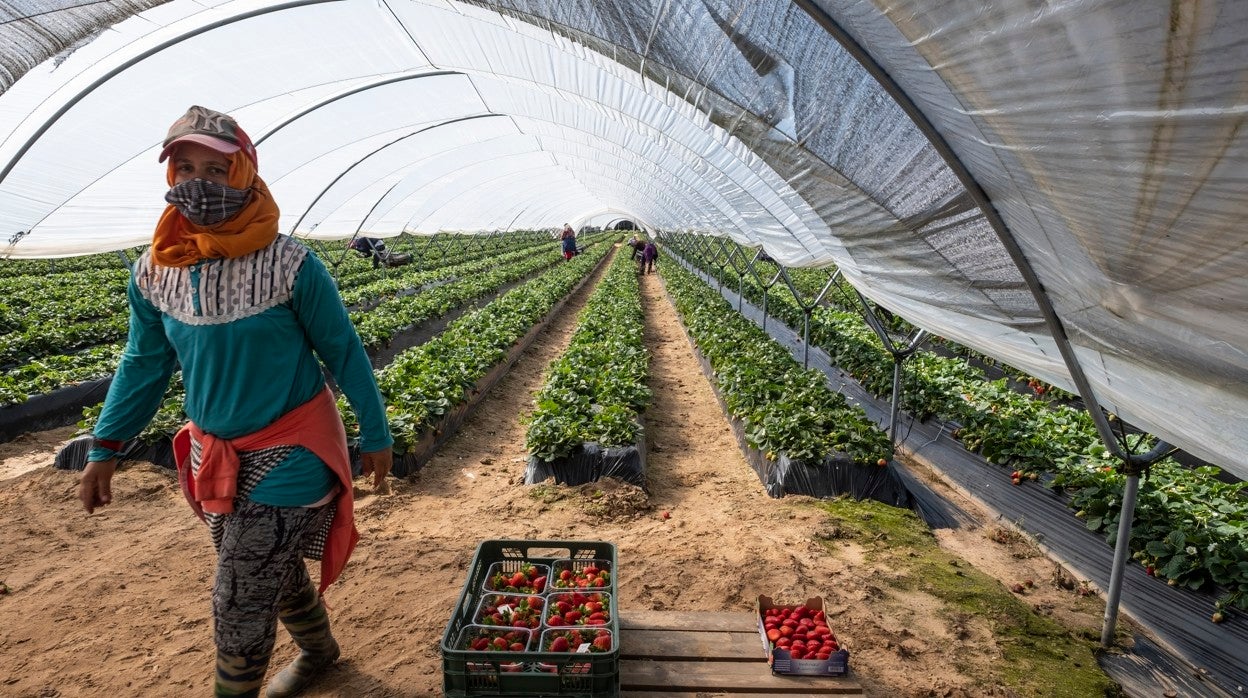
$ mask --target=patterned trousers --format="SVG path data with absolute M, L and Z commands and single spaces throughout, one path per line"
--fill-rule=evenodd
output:
M 315 508 L 269 506 L 239 497 L 235 501 L 235 512 L 219 516 L 220 541 L 214 540 L 219 557 L 213 592 L 214 638 L 218 651 L 237 656 L 267 656 L 275 645 L 279 608 L 287 606 L 311 584 L 304 557 L 306 541 L 317 536 L 332 508 L 332 503 Z

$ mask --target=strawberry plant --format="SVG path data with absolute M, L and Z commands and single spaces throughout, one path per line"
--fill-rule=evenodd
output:
M 757 326 L 736 313 L 717 291 L 672 264 L 662 271 L 668 290 L 693 340 L 712 368 L 715 384 L 730 414 L 741 421 L 748 445 L 760 451 L 787 454 L 791 459 L 817 461 L 833 453 L 843 453 L 856 463 L 873 466 L 891 453 L 887 436 L 867 418 L 861 408 L 849 404 L 843 396 L 828 389 L 826 380 L 818 371 L 803 369 L 790 353 Z
M 545 384 L 535 397 L 536 409 L 527 419 L 526 447 L 533 456 L 548 462 L 569 455 L 581 444 L 594 442 L 606 447 L 631 445 L 637 442 L 640 426 L 639 414 L 650 402 L 651 394 L 646 384 L 649 362 L 642 338 L 644 323 L 635 268 L 626 255 L 617 255 L 600 284 L 578 317 L 578 325 L 564 354 L 549 367 Z

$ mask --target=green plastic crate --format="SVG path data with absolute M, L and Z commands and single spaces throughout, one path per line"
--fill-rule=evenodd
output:
M 468 572 L 468 576 L 442 639 L 444 686 L 445 695 L 454 698 L 473 696 L 568 696 L 576 698 L 613 698 L 619 694 L 619 645 L 617 640 L 610 651 L 589 654 L 530 651 L 525 653 L 474 651 L 461 649 L 455 645 L 463 628 L 472 623 L 474 613 L 480 600 L 487 570 L 495 563 L 501 563 L 504 570 L 510 571 L 526 562 L 548 565 L 559 559 L 609 560 L 613 571 L 618 570 L 616 550 L 613 544 L 599 541 L 487 540 L 480 543 Z M 619 638 L 618 619 L 614 613 L 609 628 L 615 638 Z M 612 573 L 610 592 L 615 593 L 618 574 Z

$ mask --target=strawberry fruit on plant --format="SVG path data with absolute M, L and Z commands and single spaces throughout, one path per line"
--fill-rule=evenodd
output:
M 509 572 L 499 568 L 486 580 L 486 591 L 493 591 L 526 594 L 541 594 L 545 590 L 547 579 L 545 566 L 534 565 L 530 563 L 522 563 L 517 570 Z
M 789 652 L 793 659 L 828 660 L 840 647 L 835 635 L 827 624 L 823 610 L 814 610 L 804 605 L 767 608 L 763 614 L 763 626 L 772 649 L 783 649 Z
M 545 623 L 547 627 L 574 626 L 605 626 L 611 621 L 611 598 L 609 594 L 601 592 L 578 592 L 552 593 L 547 601 Z

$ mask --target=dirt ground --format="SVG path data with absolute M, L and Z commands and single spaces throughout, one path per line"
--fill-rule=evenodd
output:
M 611 541 L 618 547 L 620 609 L 751 611 L 760 592 L 791 603 L 819 594 L 828 599 L 834 629 L 850 649 L 852 674 L 871 696 L 957 696 L 1012 695 L 984 678 L 1001 655 L 987 622 L 954 635 L 928 609 L 932 598 L 893 590 L 867 598 L 862 589 L 887 587 L 888 570 L 871 565 L 851 544 L 830 554 L 816 539 L 825 519 L 801 498 L 769 499 L 742 455 L 656 275 L 642 277 L 655 402 L 647 414 L 649 492 L 608 481 L 595 487 L 539 489 L 522 484 L 526 457 L 522 421 L 547 365 L 566 345 L 586 292 L 532 346 L 455 437 L 416 476 L 395 482 L 389 495 L 374 495 L 365 480 L 357 481 L 357 521 L 363 537 L 341 580 L 326 593 L 343 658 L 308 696 L 433 696 L 442 693 L 440 639 L 480 539 L 586 539 Z M 69 428 L 29 435 L 0 447 L 0 576 L 10 592 L 0 596 L 0 696 L 209 695 L 214 655 L 209 603 L 214 561 L 207 532 L 188 509 L 168 471 L 149 464 L 131 464 L 114 479 L 114 504 L 88 517 L 76 499 L 77 474 L 51 468 L 55 451 L 73 432 Z M 1100 606 L 1050 582 L 1055 566 L 1016 541 L 994 542 L 1001 532 L 990 525 L 938 533 L 941 544 L 1008 585 L 1014 580 L 1037 579 L 1027 598 L 1039 610 L 1081 628 L 1099 628 Z M 273 666 L 285 665 L 296 650 L 282 630 Z M 593 490 L 605 491 L 607 516 L 589 508 Z

